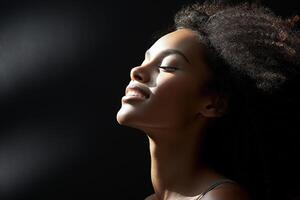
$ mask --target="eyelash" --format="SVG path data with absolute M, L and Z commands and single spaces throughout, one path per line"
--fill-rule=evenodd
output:
M 159 66 L 159 68 L 161 68 L 165 70 L 166 71 L 174 71 L 178 69 L 179 68 L 174 67 L 164 66 Z M 171 70 L 168 70 L 169 69 Z

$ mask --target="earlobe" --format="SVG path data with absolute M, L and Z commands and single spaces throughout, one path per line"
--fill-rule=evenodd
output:
M 203 116 L 210 118 L 216 117 L 220 117 L 227 111 L 228 99 L 225 97 L 216 96 L 214 97 L 208 98 L 202 105 L 199 111 L 199 115 L 200 114 Z

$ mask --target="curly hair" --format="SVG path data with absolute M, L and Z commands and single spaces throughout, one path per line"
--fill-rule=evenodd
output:
M 203 156 L 207 163 L 224 174 L 238 181 L 247 189 L 254 199 L 279 199 L 278 191 L 285 190 L 289 193 L 284 195 L 285 200 L 294 192 L 286 183 L 280 185 L 279 181 L 287 181 L 286 177 L 294 174 L 286 172 L 295 168 L 285 166 L 292 162 L 289 155 L 298 156 L 297 147 L 294 141 L 299 140 L 299 134 L 294 133 L 299 128 L 291 126 L 297 124 L 299 108 L 295 92 L 299 85 L 300 43 L 299 16 L 295 16 L 285 19 L 274 14 L 269 8 L 253 3 L 245 3 L 234 5 L 204 2 L 185 6 L 175 14 L 174 22 L 174 29 L 188 28 L 198 33 L 200 42 L 204 45 L 205 60 L 212 69 L 215 78 L 209 83 L 208 88 L 218 91 L 220 95 L 230 96 L 229 111 L 214 123 L 206 135 L 204 146 L 205 152 Z M 282 169 L 286 169 L 285 174 L 279 174 Z M 277 148 L 281 146 L 285 146 L 285 151 Z M 276 134 L 280 131 L 284 136 Z

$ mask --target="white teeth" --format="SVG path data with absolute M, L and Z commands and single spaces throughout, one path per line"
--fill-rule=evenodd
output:
M 145 98 L 145 96 L 133 90 L 129 90 L 131 91 L 128 91 L 126 95 L 129 96 L 136 96 Z

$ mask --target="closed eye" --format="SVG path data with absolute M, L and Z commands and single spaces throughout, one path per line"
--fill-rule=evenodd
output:
M 159 66 L 159 68 L 163 69 L 165 71 L 172 72 L 177 70 L 179 68 L 168 66 Z

